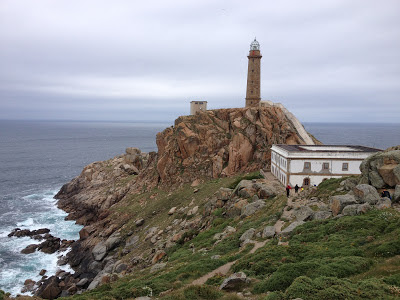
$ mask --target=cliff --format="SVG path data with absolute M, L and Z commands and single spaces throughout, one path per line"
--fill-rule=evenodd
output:
M 246 108 L 214 110 L 178 118 L 173 125 L 157 135 L 158 152 L 144 153 L 135 148 L 127 148 L 126 153 L 106 161 L 93 163 L 85 167 L 80 175 L 62 187 L 57 196 L 59 207 L 68 212 L 68 217 L 85 226 L 80 233 L 80 239 L 73 243 L 71 252 L 64 258 L 76 271 L 75 275 L 70 274 L 45 280 L 36 293 L 43 296 L 56 286 L 61 295 L 69 295 L 83 289 L 91 289 L 111 279 L 112 274 L 122 274 L 134 272 L 157 265 L 171 249 L 186 242 L 199 232 L 211 228 L 215 217 L 212 212 L 222 207 L 229 207 L 226 213 L 231 217 L 247 217 L 264 206 L 263 199 L 256 203 L 243 199 L 250 193 L 261 199 L 271 198 L 280 193 L 282 188 L 279 183 L 261 179 L 254 187 L 242 187 L 240 194 L 224 187 L 232 185 L 240 174 L 269 168 L 270 148 L 274 143 L 304 144 L 308 141 L 318 142 L 308 135 L 297 119 L 281 106 L 272 106 L 264 108 Z
M 157 169 L 161 183 L 173 184 L 177 182 L 189 182 L 201 177 L 208 178 L 216 178 L 270 167 L 270 149 L 273 144 L 308 144 L 316 142 L 305 131 L 303 127 L 299 127 L 300 122 L 282 106 L 271 106 L 264 108 L 221 109 L 198 113 L 192 116 L 179 117 L 175 122 L 175 126 L 168 128 L 157 135 L 158 155 Z
M 255 171 L 264 168 L 268 169 L 270 164 L 270 149 L 272 145 L 277 143 L 290 144 L 305 144 L 305 129 L 301 126 L 303 135 L 299 134 L 299 121 L 292 115 L 288 115 L 287 110 L 280 105 L 263 108 L 244 108 L 212 110 L 189 116 L 180 117 L 175 121 L 175 125 L 158 134 L 156 139 L 159 153 L 143 153 L 137 148 L 127 148 L 127 153 L 106 161 L 93 163 L 85 167 L 80 175 L 64 186 L 56 196 L 60 208 L 70 213 L 69 218 L 75 220 L 80 224 L 87 225 L 98 220 L 114 204 L 118 202 L 128 194 L 133 194 L 151 189 L 157 186 L 166 189 L 182 184 Z M 307 138 L 315 143 L 319 142 L 307 134 Z

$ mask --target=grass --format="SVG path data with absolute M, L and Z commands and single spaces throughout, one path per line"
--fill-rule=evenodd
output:
M 96 289 L 73 297 L 75 299 L 125 299 L 148 295 L 149 291 L 162 299 L 237 299 L 236 295 L 219 291 L 217 288 L 226 276 L 215 275 L 202 286 L 188 286 L 192 281 L 228 262 L 238 260 L 232 267 L 231 272 L 243 272 L 252 279 L 250 288 L 255 295 L 261 299 L 278 299 L 285 300 L 297 298 L 308 299 L 394 299 L 400 295 L 400 213 L 394 210 L 372 210 L 362 216 L 348 216 L 336 219 L 310 221 L 296 228 L 288 238 L 289 246 L 278 246 L 278 239 L 272 239 L 254 253 L 250 253 L 251 245 L 247 245 L 244 249 L 240 248 L 239 238 L 247 229 L 254 228 L 260 233 L 264 227 L 275 223 L 287 202 L 285 195 L 280 195 L 265 202 L 266 206 L 255 214 L 244 219 L 237 218 L 228 218 L 223 214 L 224 208 L 212 211 L 207 229 L 199 230 L 188 230 L 175 246 L 167 249 L 166 268 L 151 274 L 148 269 L 138 270 L 112 283 L 103 285 Z M 114 213 L 118 215 L 128 214 L 129 218 L 120 218 L 125 232 L 136 230 L 142 239 L 145 230 L 135 228 L 134 222 L 138 217 L 143 217 L 147 226 L 157 226 L 164 229 L 177 215 L 169 216 L 167 212 L 173 206 L 181 207 L 189 205 L 192 201 L 201 208 L 220 187 L 233 187 L 235 183 L 258 175 L 253 173 L 244 176 L 214 180 L 200 184 L 198 193 L 193 193 L 193 187 L 186 185 L 172 192 L 154 189 L 145 193 L 132 196 L 124 203 L 116 205 Z M 317 192 L 329 198 L 329 193 L 334 193 L 342 180 L 325 180 Z M 217 233 L 223 232 L 228 225 L 236 228 L 236 232 L 232 233 L 216 244 L 213 237 Z M 150 246 L 143 242 L 137 251 L 143 251 Z M 220 255 L 220 259 L 210 259 L 214 255 Z M 181 213 L 180 218 L 185 218 L 185 214 Z
M 233 271 L 243 271 L 250 276 L 259 279 L 259 282 L 253 285 L 253 293 L 275 292 L 270 299 L 290 299 L 298 297 L 309 299 L 359 299 L 370 293 L 378 298 L 384 294 L 392 298 L 390 285 L 398 285 L 400 277 L 400 264 L 398 260 L 400 253 L 400 214 L 393 210 L 380 211 L 374 210 L 365 215 L 341 218 L 336 220 L 316 221 L 309 222 L 297 228 L 290 238 L 289 247 L 278 246 L 272 241 L 255 253 L 241 258 L 233 267 Z M 344 285 L 343 297 L 335 293 L 328 297 L 332 287 L 326 278 L 330 278 L 337 284 Z M 302 286 L 298 283 L 303 281 L 308 283 L 312 291 L 305 291 L 301 294 Z M 320 284 L 319 293 L 315 291 Z M 353 293 L 359 289 L 359 295 Z
M 332 178 L 322 181 L 318 186 L 316 191 L 311 192 L 310 196 L 315 196 L 322 199 L 326 199 L 330 196 L 335 195 L 347 193 L 347 191 L 337 191 L 337 189 L 341 187 L 340 183 L 349 177 L 343 177 L 341 178 Z

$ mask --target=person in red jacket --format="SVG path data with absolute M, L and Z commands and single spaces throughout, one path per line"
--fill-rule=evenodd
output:
M 289 197 L 290 193 L 290 189 L 292 189 L 292 187 L 288 184 L 286 187 L 287 197 Z

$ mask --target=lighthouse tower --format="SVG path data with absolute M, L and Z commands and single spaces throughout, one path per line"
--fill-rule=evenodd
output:
M 246 95 L 246 107 L 258 107 L 261 100 L 260 93 L 260 65 L 262 57 L 260 51 L 260 46 L 257 40 L 255 38 L 250 47 L 250 51 L 248 57 L 249 60 L 248 65 L 247 88 Z

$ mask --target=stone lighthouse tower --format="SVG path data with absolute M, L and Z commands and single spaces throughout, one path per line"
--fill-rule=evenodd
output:
M 255 38 L 250 47 L 250 51 L 248 57 L 249 60 L 248 65 L 247 88 L 246 95 L 246 107 L 258 107 L 261 100 L 260 91 L 260 65 L 262 57 L 260 51 L 260 46 L 257 40 Z

